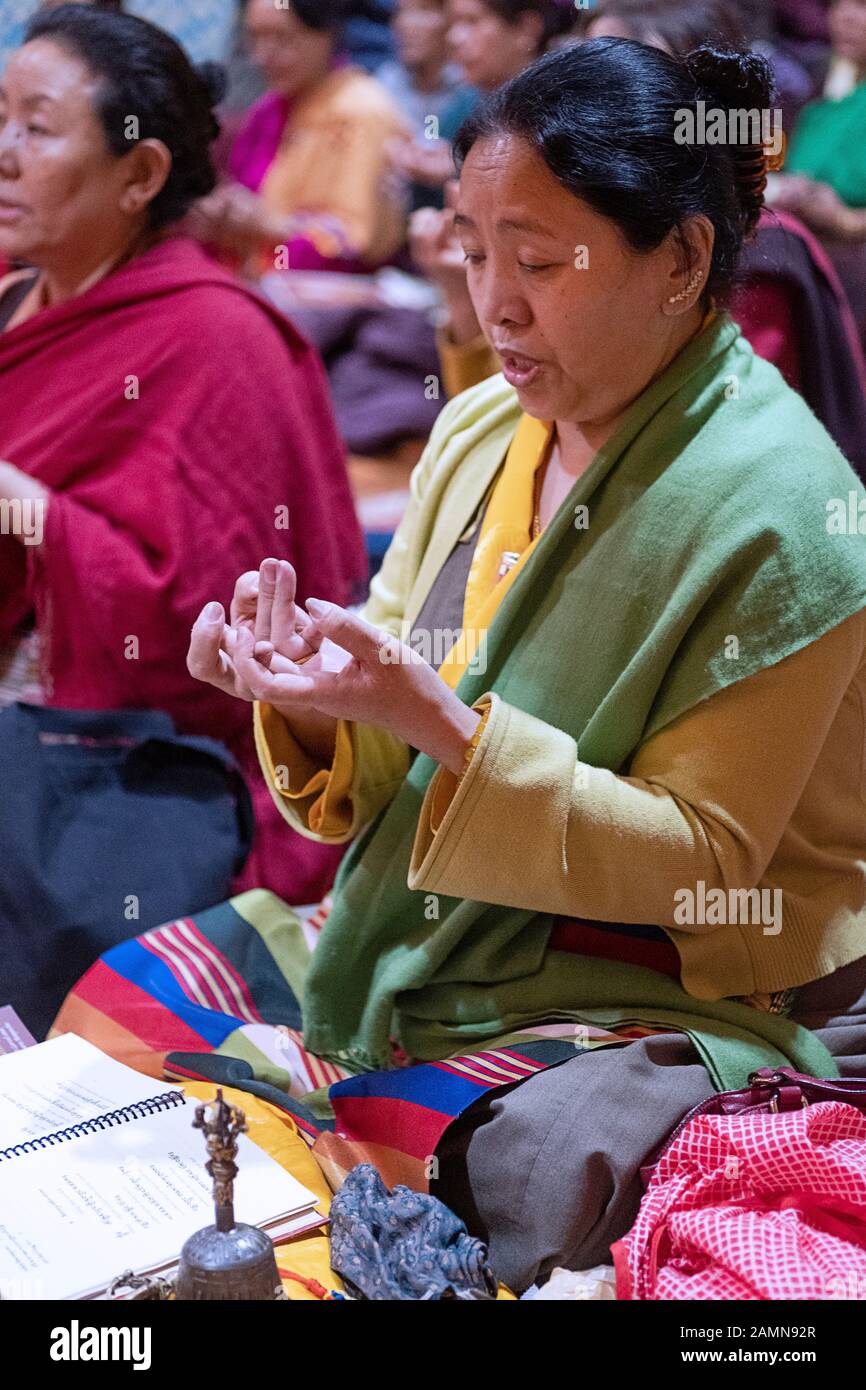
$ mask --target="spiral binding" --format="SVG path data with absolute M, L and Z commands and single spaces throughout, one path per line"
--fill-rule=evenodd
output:
M 42 1136 L 8 1148 L 0 1150 L 0 1162 L 28 1154 L 44 1148 L 49 1148 L 75 1138 L 84 1137 L 127 1122 L 147 1117 L 151 1115 L 187 1103 L 183 1092 L 174 1090 L 93 1118 L 48 1135 Z

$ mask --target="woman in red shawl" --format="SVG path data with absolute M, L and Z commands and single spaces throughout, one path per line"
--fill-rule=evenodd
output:
M 364 574 L 363 551 L 320 363 L 289 323 L 208 260 L 193 242 L 171 233 L 192 203 L 215 186 L 208 148 L 217 131 L 208 74 L 194 71 L 179 46 L 160 30 L 136 18 L 69 5 L 39 13 L 0 82 L 0 258 L 28 266 L 0 280 L 0 705 L 17 698 L 75 709 L 154 708 L 169 712 L 181 730 L 227 739 L 243 767 L 254 768 L 249 723 L 225 696 L 210 695 L 185 670 L 188 636 L 204 595 L 230 592 L 238 569 L 256 569 L 263 554 L 292 560 L 305 590 L 346 601 Z M 334 873 L 334 853 L 297 838 L 288 846 L 269 797 L 252 777 L 258 834 L 243 882 L 271 887 L 293 902 L 316 900 Z

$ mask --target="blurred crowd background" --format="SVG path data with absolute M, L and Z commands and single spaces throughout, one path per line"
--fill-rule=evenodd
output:
M 405 481 L 444 399 L 493 369 L 466 293 L 460 251 L 449 229 L 453 173 L 449 142 L 476 101 L 551 47 L 607 34 L 686 53 L 705 40 L 749 44 L 772 61 L 787 140 L 787 163 L 771 179 L 766 198 L 777 211 L 775 245 L 767 238 L 745 267 L 750 300 L 735 303 L 748 337 L 803 393 L 850 455 L 850 429 L 839 422 L 840 403 L 818 398 L 849 389 L 817 381 L 804 344 L 815 344 L 817 301 L 836 298 L 846 319 L 853 311 L 858 335 L 866 339 L 866 82 L 866 0 L 507 0 L 184 0 L 128 0 L 124 8 L 164 27 L 179 39 L 195 62 L 219 61 L 227 71 L 216 157 L 222 183 L 195 213 L 192 228 L 220 261 L 261 286 L 317 346 L 328 369 L 338 424 L 356 463 L 354 472 L 374 553 L 384 547 L 405 498 Z M 1 0 L 0 59 L 14 47 L 34 9 L 32 0 Z M 824 256 L 836 272 L 828 289 Z

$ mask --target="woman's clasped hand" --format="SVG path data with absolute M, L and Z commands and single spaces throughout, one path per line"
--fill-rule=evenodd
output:
M 458 774 L 462 770 L 466 750 L 481 716 L 460 700 L 411 646 L 338 605 L 310 598 L 303 609 L 296 601 L 296 574 L 290 562 L 266 559 L 258 571 L 247 572 L 237 581 L 228 621 L 221 603 L 208 603 L 193 626 L 188 661 L 190 674 L 240 699 L 268 703 L 288 719 L 306 744 L 324 752 L 337 719 L 371 724 L 384 729 Z

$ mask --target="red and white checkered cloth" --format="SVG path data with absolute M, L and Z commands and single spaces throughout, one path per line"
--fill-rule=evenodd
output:
M 776 1114 L 749 1113 L 733 1116 L 700 1116 L 689 1122 L 660 1159 L 631 1232 L 613 1248 L 619 1299 L 660 1300 L 785 1300 L 866 1299 L 866 1117 L 852 1106 L 837 1102 L 821 1102 L 800 1111 Z

